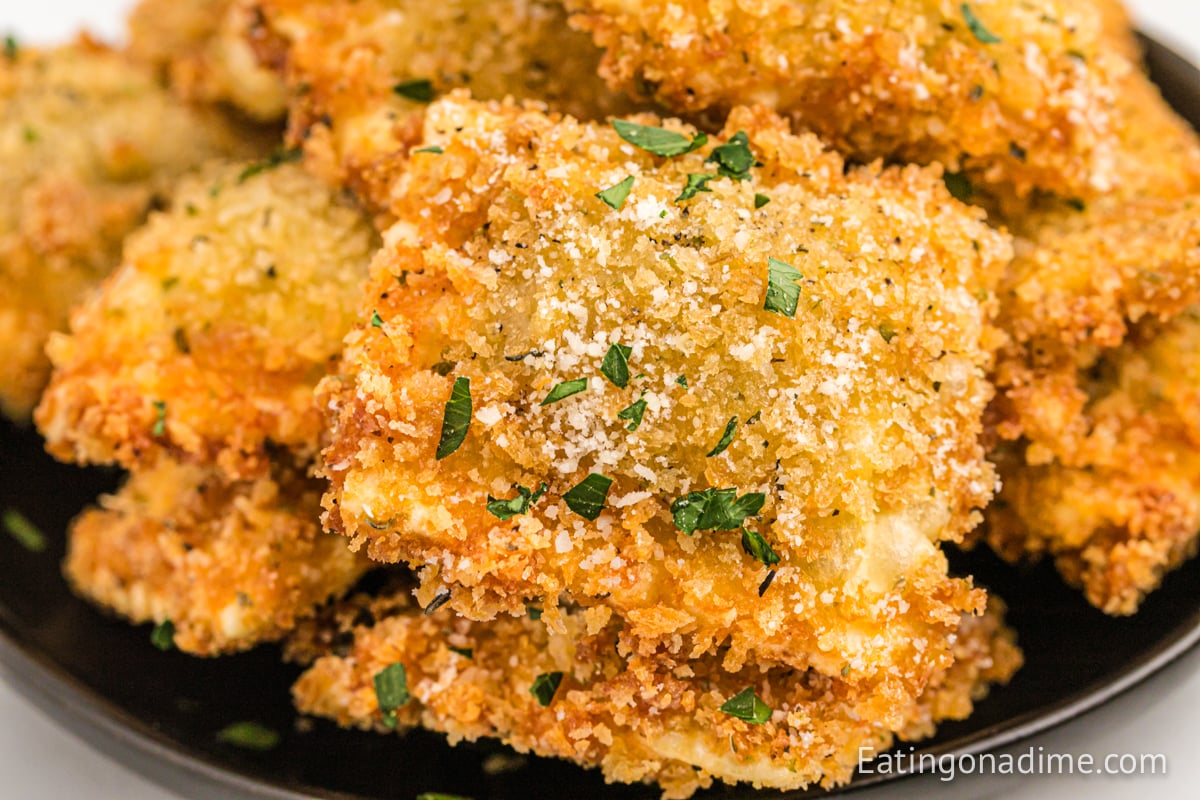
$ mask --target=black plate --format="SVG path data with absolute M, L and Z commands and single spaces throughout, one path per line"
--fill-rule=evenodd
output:
M 514 769 L 489 776 L 482 767 L 488 756 L 510 752 L 491 742 L 449 748 L 439 735 L 418 731 L 401 738 L 343 731 L 323 721 L 301 731 L 290 704 L 289 689 L 298 672 L 281 664 L 275 647 L 214 661 L 155 651 L 147 627 L 134 628 L 102 614 L 69 594 L 59 571 L 65 526 L 98 493 L 115 487 L 117 473 L 60 466 L 44 455 L 36 434 L 0 426 L 0 509 L 17 507 L 52 537 L 46 553 L 29 554 L 7 536 L 0 536 L 0 665 L 7 679 L 42 709 L 95 746 L 163 784 L 197 798 L 411 798 L 423 791 L 451 792 L 485 800 L 658 798 L 653 787 L 606 787 L 598 773 L 553 760 L 530 758 Z M 917 753 L 975 752 L 1001 747 L 1077 716 L 1136 684 L 1200 640 L 1200 560 L 1171 575 L 1134 619 L 1106 618 L 1065 587 L 1048 566 L 1016 571 L 983 552 L 955 557 L 955 569 L 971 574 L 1006 600 L 1028 663 L 1009 686 L 994 690 L 968 721 L 947 725 Z M 1152 74 L 1173 106 L 1200 128 L 1200 73 L 1161 45 L 1146 41 Z M 258 755 L 219 744 L 213 734 L 233 721 L 257 720 L 284 733 L 281 746 Z M 701 794 L 700 798 L 749 798 L 754 791 L 721 787 Z M 859 787 L 893 778 L 876 774 L 854 782 Z

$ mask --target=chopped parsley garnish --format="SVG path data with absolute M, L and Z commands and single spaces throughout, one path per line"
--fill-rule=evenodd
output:
M 598 473 L 592 473 L 564 494 L 563 498 L 570 510 L 588 520 L 594 520 L 598 518 L 604 507 L 608 493 L 614 480 Z
M 219 742 L 251 750 L 262 751 L 268 751 L 276 747 L 281 739 L 277 732 L 256 722 L 244 721 L 231 724 L 217 733 L 216 738 Z
M 726 450 L 733 441 L 739 422 L 739 418 L 735 414 L 728 422 L 720 439 L 715 447 L 705 455 L 710 459 L 720 454 Z
M 714 174 L 701 173 L 699 174 L 689 174 L 687 178 L 687 182 L 685 187 L 677 198 L 675 198 L 675 202 L 681 202 L 690 199 L 700 192 L 711 192 L 707 185 L 710 181 L 715 180 L 718 176 Z
M 539 621 L 541 618 L 544 610 L 538 606 L 528 605 L 526 607 L 527 614 L 530 619 L 534 621 Z
M 443 377 L 448 376 L 453 371 L 456 366 L 456 362 L 440 361 L 431 366 L 431 371 Z
M 588 380 L 584 378 L 561 382 L 552 388 L 540 405 L 544 406 L 552 404 L 579 393 L 586 391 L 588 387 Z
M 433 145 L 420 148 L 413 151 L 415 153 L 444 154 L 444 149 L 439 146 Z
M 633 348 L 617 343 L 613 343 L 606 353 L 601 366 L 601 373 L 617 387 L 623 389 L 627 387 L 630 377 L 628 360 Z
M 594 195 L 614 210 L 621 210 L 633 187 L 635 180 L 634 175 L 629 175 L 625 179 L 614 185 L 597 193 Z
M 743 528 L 742 535 L 742 545 L 745 552 L 768 567 L 772 567 L 780 563 L 781 558 L 765 539 L 759 533 Z
M 686 375 L 682 374 L 675 379 L 675 383 L 679 385 L 685 389 L 689 389 L 688 381 Z
M 377 328 L 383 328 L 384 321 L 376 309 L 372 314 L 370 321 L 371 326 Z
M 761 493 L 748 493 L 738 498 L 736 488 L 714 489 L 690 493 L 674 501 L 671 506 L 675 525 L 690 536 L 697 530 L 735 530 L 742 527 L 746 518 L 758 514 L 765 503 L 765 495 Z
M 840 672 L 841 676 L 845 677 L 849 675 L 851 668 L 850 664 L 847 662 L 842 668 Z
M 465 439 L 472 419 L 472 400 L 470 390 L 470 379 L 460 375 L 455 381 L 450 398 L 445 407 L 441 434 L 436 453 L 436 459 L 440 460 L 454 453 L 461 445 Z
M 451 646 L 447 648 L 452 652 L 465 658 L 469 659 L 473 659 L 473 648 L 460 648 Z
M 17 40 L 13 35 L 9 34 L 4 37 L 4 41 L 3 52 L 5 59 L 11 62 L 17 59 L 19 52 L 19 44 Z
M 162 651 L 170 651 L 174 646 L 175 627 L 172 620 L 168 619 L 156 625 L 152 631 L 150 639 L 153 646 Z
M 625 427 L 629 431 L 636 431 L 642 423 L 644 414 L 647 407 L 647 401 L 643 399 L 639 399 L 629 406 L 617 413 L 618 419 L 629 421 L 630 424 Z
M 393 88 L 393 93 L 412 101 L 422 103 L 430 103 L 435 97 L 435 91 L 432 82 L 427 79 L 415 79 L 396 84 Z
M 2 521 L 3 527 L 10 536 L 27 550 L 33 553 L 41 553 L 46 549 L 47 543 L 44 534 L 20 512 L 14 509 L 8 509 L 3 512 Z
M 153 406 L 155 410 L 156 420 L 152 429 L 152 435 L 159 438 L 165 434 L 165 430 L 167 407 L 166 401 L 153 401 Z
M 801 290 L 797 281 L 803 278 L 803 274 L 792 265 L 774 258 L 768 258 L 768 284 L 764 309 L 770 312 L 777 313 L 794 319 Z
M 944 182 L 951 195 L 956 199 L 962 202 L 968 202 L 974 194 L 974 188 L 968 177 L 962 173 L 956 173 L 948 172 L 944 174 Z
M 893 339 L 898 335 L 898 332 L 892 323 L 885 321 L 878 326 L 878 331 L 879 333 L 886 343 L 890 344 Z
M 776 576 L 776 570 L 771 569 L 767 574 L 765 578 L 760 585 L 758 589 L 758 597 L 763 597 L 770 587 Z
M 535 493 L 527 487 L 517 485 L 516 489 L 518 493 L 516 497 L 507 500 L 493 498 L 489 493 L 486 509 L 493 515 L 502 521 L 506 521 L 517 515 L 525 513 L 541 498 L 547 489 L 547 485 L 543 482 Z
M 563 679 L 563 672 L 556 671 L 540 674 L 530 687 L 530 692 L 542 707 L 549 707 Z
M 252 178 L 267 171 L 285 164 L 298 162 L 303 158 L 303 152 L 301 148 L 279 148 L 266 158 L 248 166 L 240 173 L 236 181 L 239 185 Z M 220 192 L 218 187 L 215 192 Z
M 749 141 L 745 131 L 739 131 L 726 143 L 714 148 L 707 161 L 718 164 L 718 172 L 720 176 L 739 181 L 750 179 L 749 171 L 755 165 L 755 158 L 749 146 Z
M 754 196 L 754 209 L 760 209 L 771 202 L 771 198 L 764 194 L 756 193 Z
M 760 725 L 766 723 L 770 718 L 772 711 L 757 695 L 752 688 L 747 688 L 728 700 L 719 708 L 721 712 L 750 724 Z
M 407 682 L 407 674 L 404 665 L 399 662 L 395 662 L 374 675 L 373 682 L 378 705 L 383 716 L 385 725 L 394 728 L 396 724 L 396 710 L 408 703 L 410 698 Z
M 990 32 L 976 16 L 969 3 L 964 3 L 960 5 L 962 14 L 970 31 L 979 42 L 983 44 L 991 44 L 1002 43 L 1001 39 Z
M 30 144 L 38 142 L 39 137 L 37 131 L 33 128 L 29 126 L 25 126 L 23 130 L 23 137 L 25 142 Z
M 693 138 L 658 127 L 646 126 L 622 120 L 613 120 L 613 127 L 622 139 L 653 154 L 663 157 L 673 157 L 689 153 L 705 145 L 708 138 L 706 134 L 700 132 Z

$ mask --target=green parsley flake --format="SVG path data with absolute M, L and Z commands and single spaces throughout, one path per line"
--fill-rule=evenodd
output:
M 376 309 L 372 314 L 370 321 L 371 326 L 377 328 L 383 328 L 384 321 Z
M 603 360 L 601 367 L 601 373 L 620 389 L 626 388 L 630 379 L 628 360 L 633 348 L 615 342 L 609 348 Z
M 406 669 L 402 663 L 397 662 L 388 666 L 376 674 L 373 680 L 378 706 L 383 716 L 385 725 L 394 729 L 396 723 L 395 711 L 408 703 L 410 699 Z
M 765 502 L 765 494 L 752 492 L 737 498 L 737 488 L 713 489 L 690 493 L 672 503 L 671 510 L 676 526 L 690 536 L 697 530 L 735 530 L 743 526 L 746 518 L 759 514 Z
M 710 181 L 715 180 L 718 176 L 714 174 L 688 174 L 686 185 L 679 196 L 675 198 L 675 202 L 680 202 L 688 200 L 692 198 L 697 194 L 703 192 L 707 193 L 712 191 L 707 185 Z
M 689 388 L 687 376 L 682 374 L 675 379 L 675 383 L 679 385 L 685 389 Z
M 538 621 L 542 618 L 543 611 L 540 607 L 528 605 L 526 607 L 527 614 L 530 619 L 534 621 Z
M 447 648 L 452 652 L 465 658 L 469 659 L 473 659 L 473 648 L 460 648 L 451 646 Z
M 47 544 L 46 537 L 31 521 L 20 512 L 14 509 L 8 509 L 3 512 L 2 521 L 3 527 L 10 536 L 27 550 L 32 553 L 40 553 L 46 550 Z
M 586 391 L 588 387 L 588 380 L 584 378 L 562 382 L 554 386 L 540 405 L 544 406 L 552 404 L 579 393 Z
M 765 539 L 759 533 L 743 528 L 742 535 L 742 545 L 745 552 L 758 560 L 768 567 L 774 566 L 780 563 L 781 558 Z
M 764 309 L 770 312 L 777 313 L 794 319 L 801 290 L 797 282 L 803 278 L 803 274 L 792 265 L 774 258 L 768 258 L 768 284 Z
M 155 410 L 156 420 L 152 429 L 152 435 L 155 437 L 162 437 L 165 433 L 167 406 L 166 401 L 153 401 L 153 406 Z
M 17 40 L 13 35 L 9 34 L 4 37 L 3 53 L 6 60 L 10 62 L 15 61 L 19 54 L 19 44 Z
M 898 335 L 898 332 L 893 324 L 885 321 L 878 326 L 878 331 L 886 343 L 890 344 L 893 339 Z
M 964 203 L 969 201 L 974 194 L 974 188 L 968 177 L 962 173 L 954 173 L 948 172 L 944 174 L 944 182 L 951 195 L 956 199 Z
M 170 651 L 174 646 L 175 626 L 171 620 L 167 619 L 155 626 L 152 631 L 150 639 L 153 646 L 162 651 Z
M 516 489 L 518 493 L 516 497 L 507 500 L 494 498 L 488 494 L 487 511 L 502 521 L 506 521 L 517 515 L 525 513 L 541 498 L 547 489 L 547 485 L 543 482 L 535 493 L 527 487 L 518 485 Z
M 542 707 L 549 707 L 563 679 L 563 672 L 556 671 L 540 674 L 530 687 L 530 692 Z
M 634 175 L 629 175 L 625 179 L 614 185 L 597 193 L 594 195 L 615 210 L 621 210 L 633 187 L 635 180 Z
M 970 31 L 979 42 L 983 44 L 994 44 L 1001 43 L 1003 40 L 991 33 L 975 15 L 969 3 L 961 3 L 961 12 Z
M 461 446 L 468 432 L 472 417 L 472 400 L 470 390 L 470 379 L 460 375 L 455 381 L 450 398 L 445 407 L 441 434 L 436 453 L 436 459 L 440 460 L 454 453 Z
M 639 399 L 629 406 L 617 413 L 618 419 L 627 420 L 630 424 L 625 428 L 629 431 L 636 431 L 642 423 L 644 414 L 647 408 L 647 401 L 643 399 Z
M 453 371 L 456 366 L 455 362 L 442 361 L 436 363 L 430 367 L 431 371 L 443 377 L 448 376 Z
M 757 695 L 752 688 L 747 688 L 728 700 L 719 708 L 721 712 L 750 724 L 759 725 L 766 723 L 770 718 L 772 711 Z
M 756 193 L 754 196 L 754 209 L 760 209 L 771 202 L 771 198 L 764 194 Z
M 260 174 L 285 164 L 298 162 L 303 158 L 303 152 L 301 148 L 281 148 L 276 150 L 265 159 L 248 166 L 240 173 L 236 181 L 239 185 Z M 221 190 L 217 187 L 214 192 L 209 192 L 214 196 Z
M 735 415 L 728 422 L 718 443 L 711 451 L 706 454 L 706 457 L 711 458 L 720 454 L 726 450 L 732 442 L 736 433 L 739 421 L 739 417 Z
M 444 154 L 444 150 L 442 147 L 434 145 L 432 146 L 423 147 L 412 151 L 415 153 Z
M 604 508 L 607 496 L 612 484 L 613 480 L 599 473 L 592 473 L 564 494 L 563 498 L 570 510 L 590 521 L 597 519 Z
M 23 137 L 25 142 L 31 144 L 35 143 L 39 140 L 39 135 L 35 129 L 26 125 L 23 130 Z
M 717 163 L 719 176 L 739 181 L 751 179 L 749 173 L 755 162 L 754 155 L 750 149 L 748 137 L 744 131 L 740 131 L 724 144 L 714 148 L 707 161 Z
M 256 722 L 244 721 L 231 724 L 217 733 L 216 738 L 219 742 L 250 750 L 261 751 L 268 751 L 275 748 L 279 744 L 280 736 L 277 732 Z
M 420 103 L 431 103 L 436 95 L 432 82 L 427 79 L 415 79 L 396 84 L 393 88 L 394 93 L 409 100 Z
M 700 132 L 693 138 L 661 128 L 641 125 L 622 120 L 613 120 L 613 127 L 621 138 L 634 145 L 653 154 L 663 157 L 673 157 L 689 153 L 705 145 L 708 138 L 706 134 Z

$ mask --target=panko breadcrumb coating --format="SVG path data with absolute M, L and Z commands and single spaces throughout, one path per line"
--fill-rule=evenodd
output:
M 281 120 L 286 109 L 286 94 L 281 77 L 272 70 L 259 64 L 250 39 L 261 20 L 251 7 L 252 0 L 141 0 L 129 16 L 130 40 L 128 50 L 131 56 L 161 72 L 172 89 L 183 98 L 201 103 L 227 103 L 254 119 L 268 121 Z
M 286 449 L 302 466 L 316 453 L 323 429 L 323 417 L 311 394 L 319 379 L 337 366 L 342 339 L 353 323 L 375 235 L 355 205 L 296 166 L 269 161 L 250 165 L 219 165 L 182 182 L 171 211 L 157 215 L 129 241 L 122 267 L 72 317 L 71 334 L 56 334 L 48 349 L 56 370 L 36 416 L 53 455 L 82 463 L 119 463 L 130 468 L 150 464 L 164 454 L 192 463 L 214 463 L 233 480 L 267 475 L 272 455 L 282 458 Z
M 1034 402 L 1059 411 L 1039 417 L 1039 422 L 1066 421 L 1075 437 L 1055 451 L 1037 445 L 1050 438 L 1047 430 L 1039 438 L 1006 445 L 999 452 L 1005 490 L 988 513 L 987 542 L 1011 560 L 1049 554 L 1069 583 L 1082 587 L 1091 603 L 1110 614 L 1133 614 L 1144 596 L 1158 586 L 1164 574 L 1196 553 L 1200 515 L 1200 313 L 1193 309 L 1164 324 L 1148 323 L 1138 327 L 1129 341 L 1094 364 L 1079 387 L 1056 398 L 1048 390 Z
M 258 0 L 257 7 L 273 35 L 259 38 L 260 57 L 285 74 L 291 94 L 289 122 L 292 140 L 305 143 L 311 167 L 340 185 L 353 185 L 365 200 L 387 205 L 379 196 L 379 180 L 388 181 L 396 153 L 420 134 L 422 110 L 429 97 L 456 88 L 468 88 L 477 99 L 536 99 L 577 117 L 598 119 L 627 110 L 629 105 L 621 94 L 609 91 L 598 75 L 600 53 L 585 35 L 568 29 L 565 12 L 550 0 L 448 0 L 432 3 L 421 0 Z
M 858 762 L 860 747 L 882 753 L 894 740 L 893 729 L 856 718 L 853 683 L 811 672 L 747 667 L 736 673 L 726 672 L 712 655 L 686 661 L 629 656 L 615 625 L 598 622 L 594 612 L 570 611 L 554 627 L 526 618 L 474 623 L 441 610 L 426 616 L 401 592 L 371 602 L 360 597 L 337 610 L 335 624 L 306 622 L 288 644 L 292 657 L 307 660 L 322 654 L 296 684 L 292 693 L 301 712 L 332 718 L 342 725 L 386 731 L 373 678 L 394 663 L 403 664 L 410 700 L 395 712 L 397 728 L 420 726 L 446 733 L 452 743 L 494 736 L 522 752 L 558 757 L 601 768 L 611 782 L 658 782 L 667 798 L 685 798 L 716 780 L 782 789 L 846 783 Z M 964 718 L 993 683 L 1006 682 L 1022 662 L 1011 632 L 1003 626 L 1001 609 L 995 601 L 982 618 L 964 617 L 958 632 L 954 665 L 936 675 L 924 693 L 904 709 L 897 729 L 906 740 L 931 735 L 939 721 Z M 750 687 L 772 711 L 765 724 L 751 725 L 720 711 L 721 704 Z M 545 707 L 530 692 L 539 675 L 564 676 Z
M 613 86 L 658 100 L 677 113 L 724 113 L 734 105 L 760 102 L 791 118 L 800 129 L 814 131 L 853 159 L 883 158 L 920 163 L 937 161 L 999 191 L 1023 197 L 1035 189 L 1086 199 L 1114 189 L 1113 160 L 1119 126 L 1113 111 L 1121 85 L 1138 66 L 1138 50 L 1123 9 L 1117 0 L 980 0 L 969 2 L 822 0 L 801 3 L 774 0 L 565 0 L 575 26 L 588 31 L 606 51 L 602 71 Z
M 117 494 L 100 498 L 100 507 L 85 512 L 71 526 L 65 572 L 75 591 L 135 622 L 173 622 L 176 646 L 183 651 L 205 656 L 246 649 L 262 641 L 276 640 L 331 597 L 341 597 L 366 570 L 370 563 L 348 551 L 343 538 L 322 532 L 319 522 L 320 483 L 282 470 L 274 476 L 228 485 L 216 471 L 162 459 L 154 468 L 135 473 Z
M 978 441 L 988 386 L 990 289 L 1011 254 L 1008 240 L 947 194 L 937 170 L 850 168 L 813 138 L 791 136 L 784 121 L 764 111 L 736 110 L 723 134 L 688 155 L 661 159 L 622 141 L 612 127 L 547 116 L 539 108 L 477 103 L 456 94 L 428 108 L 424 147 L 396 177 L 391 210 L 399 220 L 375 260 L 359 326 L 348 338 L 344 373 L 322 384 L 333 427 L 324 469 L 331 482 L 327 522 L 383 562 L 406 562 L 420 573 L 423 604 L 448 591 L 450 607 L 481 620 L 540 601 L 550 625 L 560 625 L 559 597 L 624 618 L 637 651 L 684 657 L 722 650 L 726 668 L 784 663 L 872 688 L 856 711 L 866 719 L 891 719 L 945 663 L 960 614 L 983 604 L 983 592 L 948 576 L 938 541 L 961 537 L 990 498 L 995 478 Z M 470 384 L 471 426 L 457 451 L 437 459 L 451 388 Z M 765 309 L 770 270 L 795 268 L 795 319 Z M 686 536 L 679 521 L 706 498 L 724 511 Z M 746 180 L 718 177 L 714 156 L 733 163 L 738 140 L 749 165 Z M 596 473 L 611 481 L 593 508 L 571 500 Z M 677 202 L 690 176 L 708 173 L 707 191 Z M 601 375 L 605 357 L 628 362 L 621 379 Z M 595 196 L 628 180 L 634 181 L 625 200 Z M 492 499 L 513 501 L 527 513 L 489 512 Z M 573 380 L 582 391 L 555 402 L 546 399 Z M 668 121 L 670 132 L 686 142 L 696 131 Z
M 260 138 L 234 127 L 215 113 L 182 105 L 157 85 L 151 74 L 132 65 L 125 57 L 85 39 L 51 51 L 17 47 L 0 58 L 0 237 L 0 413 L 26 421 L 48 377 L 50 365 L 42 350 L 50 332 L 66 328 L 68 311 L 119 262 L 122 239 L 164 200 L 179 175 L 216 156 L 252 157 L 263 146 Z

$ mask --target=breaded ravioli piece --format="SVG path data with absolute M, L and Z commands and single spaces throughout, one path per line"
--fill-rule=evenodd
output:
M 366 200 L 387 205 L 378 195 L 394 160 L 394 154 L 420 134 L 422 110 L 432 97 L 455 88 L 467 88 L 478 99 L 537 99 L 578 117 L 599 119 L 628 110 L 629 104 L 621 93 L 610 91 L 598 75 L 600 52 L 584 34 L 570 30 L 560 4 L 546 0 L 457 0 L 433 3 L 416 0 L 258 0 L 256 5 L 270 34 L 257 39 L 261 58 L 284 74 L 291 94 L 289 123 L 293 142 L 304 142 L 311 166 L 339 185 L 352 184 Z
M 381 731 L 419 726 L 445 733 L 452 743 L 494 737 L 522 752 L 562 758 L 602 770 L 609 782 L 657 782 L 667 798 L 685 798 L 716 780 L 779 789 L 840 785 L 850 778 L 861 752 L 884 752 L 898 735 L 908 741 L 932 735 L 938 722 L 965 717 L 993 684 L 1007 682 L 1022 660 L 996 600 L 984 617 L 964 617 L 959 627 L 953 665 L 937 674 L 923 694 L 905 708 L 895 729 L 855 718 L 854 685 L 840 678 L 785 669 L 725 671 L 712 655 L 688 661 L 629 656 L 616 626 L 598 622 L 594 613 L 576 610 L 564 614 L 557 628 L 528 618 L 472 622 L 442 610 L 427 616 L 402 591 L 372 601 L 360 597 L 341 606 L 329 621 L 304 623 L 287 645 L 293 659 L 317 659 L 295 684 L 292 692 L 300 712 L 330 718 L 342 725 Z M 400 680 L 410 699 L 398 708 L 382 708 L 395 700 L 376 691 L 376 675 Z
M 246 649 L 260 642 L 278 639 L 328 599 L 341 597 L 369 567 L 369 562 L 349 551 L 343 538 L 323 532 L 319 523 L 321 483 L 286 470 L 251 481 L 228 483 L 214 470 L 162 460 L 153 468 L 135 473 L 117 494 L 101 497 L 100 506 L 85 512 L 71 526 L 65 573 L 76 592 L 134 622 L 172 622 L 176 647 L 188 653 L 207 656 Z
M 164 200 L 179 175 L 216 156 L 253 157 L 262 141 L 235 128 L 217 114 L 180 104 L 158 85 L 149 72 L 136 67 L 124 57 L 85 39 L 54 50 L 35 50 L 13 45 L 0 58 L 0 413 L 26 421 L 49 375 L 50 365 L 42 350 L 50 333 L 66 327 L 68 313 L 119 261 L 122 239 Z
M 1010 256 L 1009 241 L 948 195 L 936 170 L 848 168 L 814 138 L 791 136 L 782 120 L 765 111 L 737 110 L 724 133 L 702 144 L 692 128 L 646 116 L 616 126 L 656 149 L 697 149 L 674 157 L 659 157 L 622 139 L 614 127 L 549 116 L 538 108 L 478 103 L 455 94 L 428 109 L 424 147 L 396 177 L 391 210 L 398 220 L 374 264 L 359 327 L 348 336 L 345 369 L 322 385 L 332 429 L 323 469 L 331 483 L 327 522 L 383 562 L 405 562 L 420 572 L 422 603 L 446 594 L 451 607 L 480 620 L 540 602 L 555 625 L 560 599 L 623 617 L 638 653 L 699 654 L 721 651 L 731 671 L 754 659 L 838 676 L 848 666 L 859 685 L 875 687 L 863 717 L 890 717 L 944 663 L 960 614 L 984 602 L 968 582 L 949 578 L 938 541 L 956 539 L 975 524 L 996 480 L 978 441 L 988 386 L 991 288 Z
M 589 32 L 606 51 L 602 71 L 613 86 L 658 100 L 676 112 L 722 114 L 737 104 L 759 102 L 789 116 L 800 129 L 813 131 L 856 159 L 884 158 L 920 163 L 939 162 L 1001 192 L 1023 198 L 1035 189 L 1086 199 L 1112 190 L 1115 178 L 1112 166 L 1119 127 L 1114 110 L 1120 86 L 1137 67 L 1139 54 L 1124 11 L 1117 0 L 978 0 L 971 2 L 824 0 L 800 3 L 776 0 L 565 0 L 575 26 Z
M 289 163 L 286 152 L 262 163 L 215 166 L 182 182 L 170 211 L 157 215 L 128 241 L 123 264 L 72 317 L 71 333 L 55 335 L 48 349 L 56 371 L 36 416 L 51 453 L 81 463 L 118 463 L 129 468 L 149 465 L 163 455 L 194 463 L 213 463 L 232 480 L 267 475 L 272 454 L 304 465 L 318 450 L 324 420 L 311 394 L 318 381 L 337 364 L 344 336 L 354 322 L 375 234 L 353 202 Z
M 206 103 L 227 103 L 255 120 L 272 121 L 283 119 L 287 95 L 280 75 L 259 63 L 250 39 L 258 32 L 261 21 L 249 0 L 141 0 L 131 13 L 128 23 L 130 35 L 128 51 L 133 58 L 159 71 L 176 94 L 191 101 Z
M 1125 344 L 1098 359 L 1074 391 L 1040 396 L 1054 410 L 1037 420 L 1045 425 L 1066 420 L 1076 435 L 1052 449 L 1044 444 L 1051 433 L 1039 427 L 1040 437 L 1001 445 L 998 455 L 1005 486 L 996 505 L 988 511 L 987 541 L 1010 561 L 1049 555 L 1070 584 L 1081 587 L 1091 603 L 1109 614 L 1134 614 L 1145 595 L 1158 587 L 1165 573 L 1196 553 L 1200 517 L 1200 313 L 1195 308 L 1167 322 L 1139 325 Z

